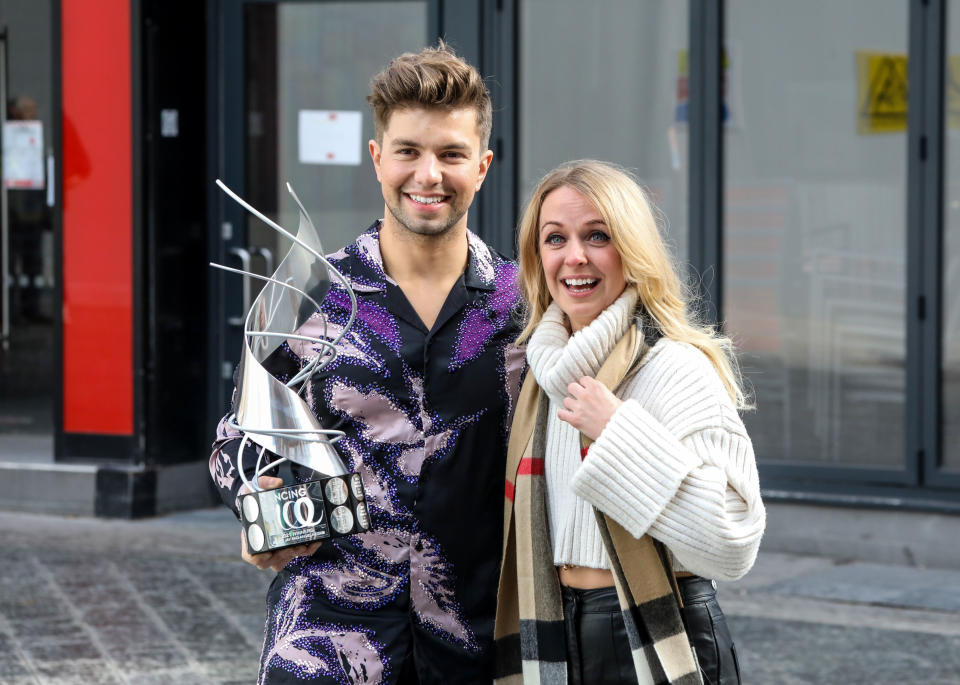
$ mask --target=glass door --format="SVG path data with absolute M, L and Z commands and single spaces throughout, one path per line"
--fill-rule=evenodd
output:
M 817 473 L 842 479 L 905 482 L 917 479 L 905 464 L 906 425 L 907 149 L 906 80 L 909 6 L 905 0 L 862 1 L 850 3 L 731 0 L 727 4 L 725 80 L 736 87 L 725 135 L 724 315 L 728 327 L 742 346 L 744 370 L 758 397 L 759 410 L 746 418 L 759 459 L 768 463 L 820 469 Z
M 235 2 L 224 7 L 224 111 L 221 179 L 279 225 L 295 232 L 298 224 L 298 209 L 285 188 L 289 181 L 320 232 L 325 251 L 332 252 L 351 241 L 382 215 L 383 199 L 366 146 L 373 135 L 373 121 L 366 99 L 370 78 L 401 52 L 418 51 L 428 43 L 428 17 L 432 3 L 421 1 L 286 2 Z M 217 199 L 222 209 L 222 263 L 263 274 L 270 273 L 289 247 L 289 242 L 226 199 Z M 223 371 L 223 397 L 229 398 L 233 367 L 239 358 L 243 316 L 263 283 L 226 273 L 221 293 L 222 329 L 219 366 Z
M 0 102 L 4 103 L 0 115 L 3 156 L 0 195 L 0 461 L 53 461 L 55 337 L 56 303 L 54 255 L 53 118 L 52 3 L 29 0 L 0 0 Z
M 669 0 L 622 1 L 603 3 L 586 3 L 575 0 L 522 0 L 518 5 L 519 23 L 519 197 L 526 199 L 544 173 L 564 161 L 591 158 L 614 162 L 632 170 L 650 193 L 661 214 L 662 227 L 678 261 L 687 261 L 687 114 L 689 3 Z M 570 43 L 577 43 L 577 50 L 557 49 Z M 572 83 L 577 83 L 575 97 L 570 94 Z
M 960 64 L 960 7 L 953 1 L 945 3 L 946 15 L 943 114 L 944 138 L 944 166 L 943 215 L 941 265 L 942 273 L 940 363 L 940 406 L 938 432 L 940 451 L 935 467 L 940 480 L 960 485 L 960 173 Z

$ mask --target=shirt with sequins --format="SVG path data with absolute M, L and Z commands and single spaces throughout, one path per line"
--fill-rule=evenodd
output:
M 460 682 L 489 681 L 494 617 L 502 540 L 503 478 L 509 423 L 525 368 L 524 352 L 513 344 L 519 331 L 517 313 L 520 295 L 516 267 L 468 231 L 468 267 L 451 290 L 433 326 L 428 331 L 401 290 L 385 273 L 379 247 L 379 221 L 348 247 L 328 257 L 357 294 L 357 320 L 339 343 L 336 359 L 312 377 L 303 395 L 323 425 L 346 433 L 335 446 L 347 467 L 362 476 L 370 515 L 371 531 L 326 542 L 312 558 L 293 561 L 280 573 L 268 596 L 268 616 L 261 670 L 269 682 L 308 682 L 335 667 L 364 674 L 364 682 L 394 682 L 405 650 L 416 648 L 418 675 L 423 683 L 458 676 Z M 212 477 L 225 503 L 236 511 L 239 434 L 221 422 L 210 463 Z M 287 380 L 320 350 L 310 343 L 289 338 L 264 365 L 280 380 Z M 351 310 L 347 292 L 335 279 L 321 308 L 326 317 L 326 335 L 332 338 L 342 331 Z M 322 336 L 324 322 L 315 314 L 297 332 Z M 244 468 L 251 473 L 254 460 L 245 458 Z M 297 473 L 298 480 L 309 480 L 312 474 Z

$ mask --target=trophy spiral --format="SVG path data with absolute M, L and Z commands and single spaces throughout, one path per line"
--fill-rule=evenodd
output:
M 317 231 L 289 182 L 286 186 L 300 212 L 298 233 L 293 235 L 252 207 L 218 179 L 216 183 L 224 192 L 259 219 L 294 243 L 273 274 L 268 277 L 212 263 L 213 267 L 267 282 L 246 314 L 235 413 L 228 418 L 228 425 L 244 434 L 237 457 L 239 475 L 249 492 L 240 496 L 240 512 L 249 551 L 260 553 L 331 537 L 338 537 L 368 530 L 370 524 L 360 475 L 348 472 L 332 445 L 343 436 L 343 432 L 323 428 L 301 395 L 313 374 L 329 364 L 337 355 L 336 345 L 351 327 L 357 312 L 357 300 L 345 277 L 325 259 Z M 286 339 L 310 342 L 320 352 L 285 384 L 276 379 L 262 364 Z M 332 341 L 327 335 L 327 320 L 319 306 L 330 288 L 330 273 L 342 283 L 351 300 L 351 314 L 345 326 Z M 257 485 L 258 477 L 284 462 L 291 462 L 312 469 L 320 478 L 307 482 L 264 491 Z M 315 315 L 323 320 L 323 338 L 295 334 L 306 320 Z M 243 460 L 250 450 L 256 453 L 254 476 L 248 479 Z M 268 451 L 280 458 L 264 463 L 264 456 Z

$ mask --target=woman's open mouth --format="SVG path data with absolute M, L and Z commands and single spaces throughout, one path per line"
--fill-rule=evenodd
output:
M 599 283 L 599 279 L 593 278 L 580 277 L 560 279 L 566 290 L 572 294 L 578 295 L 587 294 L 594 290 Z

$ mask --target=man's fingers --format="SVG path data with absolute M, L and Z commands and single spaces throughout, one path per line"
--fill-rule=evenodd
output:
M 248 551 L 246 540 L 246 536 L 245 531 L 241 528 L 241 555 L 244 560 L 250 561 L 251 556 Z
M 282 551 L 270 554 L 270 560 L 266 567 L 267 567 L 276 572 L 281 571 L 291 560 L 297 556 L 296 554 L 292 553 L 288 550 L 282 550 Z
M 257 485 L 259 489 L 264 490 L 274 489 L 283 485 L 283 481 L 281 478 L 269 476 L 260 476 L 257 480 Z M 252 490 L 245 485 L 243 485 L 239 492 L 240 495 L 247 494 Z
M 279 487 L 283 484 L 283 480 L 281 478 L 268 476 L 260 476 L 258 480 L 259 486 L 264 489 L 273 489 Z
M 284 549 L 272 554 L 269 565 L 271 569 L 277 572 L 281 571 L 284 567 L 296 558 L 311 556 L 323 543 L 318 541 L 307 545 L 301 545 Z
M 246 536 L 241 529 L 242 559 L 261 570 L 269 569 L 279 572 L 296 557 L 311 556 L 322 546 L 322 541 L 316 541 L 312 543 L 290 547 L 274 552 L 266 552 L 254 555 L 249 553 L 246 543 Z
M 577 398 L 583 393 L 584 387 L 581 383 L 575 381 L 568 384 L 567 389 L 568 395 L 572 397 Z
M 255 556 L 250 554 L 247 547 L 245 530 L 241 529 L 241 555 L 243 560 L 251 564 L 259 567 Z
M 271 567 L 271 563 L 276 553 L 263 553 L 255 555 L 249 553 L 246 542 L 246 537 L 245 533 L 241 528 L 241 543 L 242 547 L 241 554 L 243 560 L 261 570 Z

